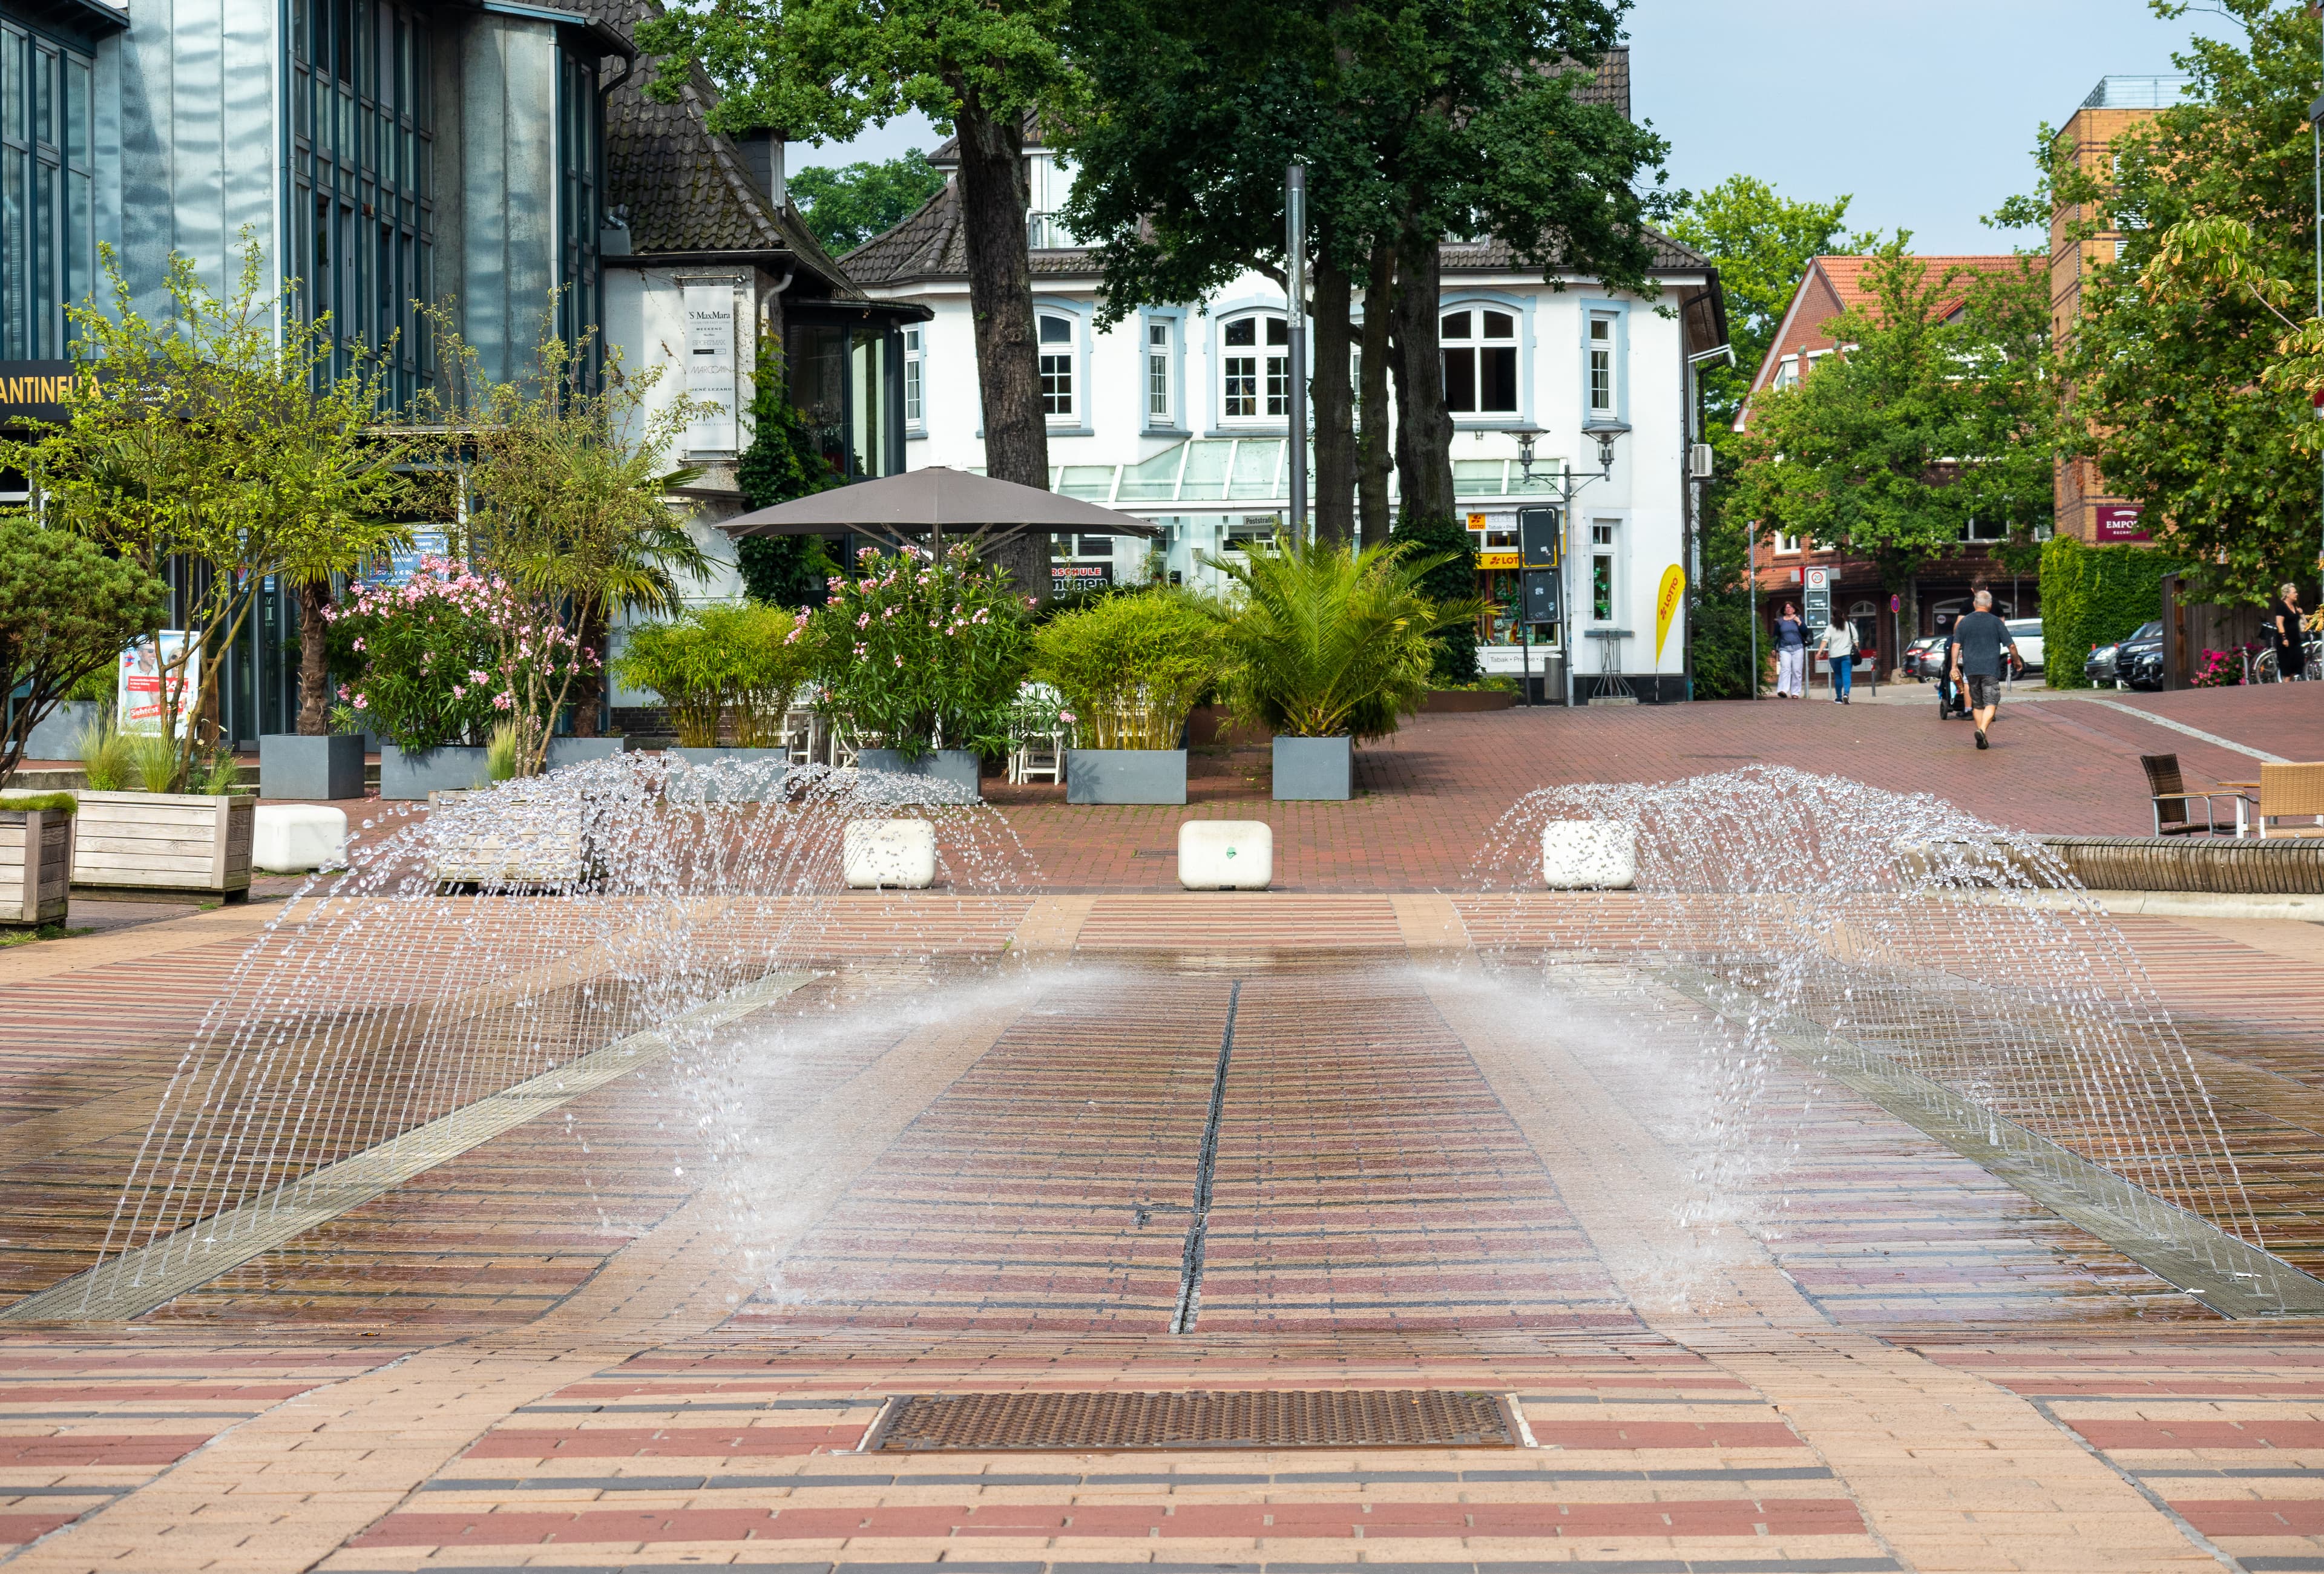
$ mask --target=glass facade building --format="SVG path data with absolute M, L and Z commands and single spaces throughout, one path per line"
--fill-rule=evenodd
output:
M 0 10 L 0 362 L 35 362 L 63 358 L 71 333 L 63 303 L 89 296 L 97 259 L 95 78 L 97 41 L 86 31 L 60 24 L 56 15 L 16 15 Z

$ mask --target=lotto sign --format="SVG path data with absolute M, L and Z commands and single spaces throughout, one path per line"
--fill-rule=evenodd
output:
M 1675 564 L 1665 568 L 1660 581 L 1656 600 L 1655 662 L 1659 667 L 1665 644 L 1682 602 L 1686 581 L 1683 569 Z

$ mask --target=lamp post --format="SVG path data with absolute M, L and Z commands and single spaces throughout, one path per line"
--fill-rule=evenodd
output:
M 1616 441 L 1632 429 L 1626 424 L 1610 423 L 1584 427 L 1582 435 L 1596 441 L 1600 469 L 1598 474 L 1576 477 L 1569 464 L 1562 461 L 1559 477 L 1561 547 L 1558 567 L 1560 649 L 1563 652 L 1567 707 L 1572 708 L 1576 692 L 1575 653 L 1572 644 L 1573 621 L 1570 566 L 1573 555 L 1572 503 L 1579 492 L 1592 483 L 1609 480 Z M 1532 481 L 1536 440 L 1545 433 L 1528 425 L 1508 429 L 1517 442 L 1520 466 L 1526 483 Z M 1521 589 L 1520 623 L 1521 641 L 1525 645 L 1526 686 L 1529 692 L 1529 626 L 1523 619 Z
M 1294 541 L 1308 540 L 1307 497 L 1306 373 L 1305 295 L 1305 168 L 1295 162 L 1287 166 L 1286 179 L 1286 247 L 1288 449 L 1290 533 Z

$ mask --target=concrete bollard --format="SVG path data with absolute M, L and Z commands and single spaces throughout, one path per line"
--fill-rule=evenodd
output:
M 1626 889 L 1635 887 L 1637 874 L 1636 833 L 1632 825 L 1614 821 L 1551 821 L 1545 824 L 1542 836 L 1542 873 L 1545 885 L 1551 889 L 1601 888 Z
M 843 838 L 843 870 L 845 885 L 853 889 L 880 888 L 925 889 L 933 885 L 936 873 L 936 836 L 933 823 L 923 818 L 850 821 L 844 825 Z
M 260 805 L 254 811 L 252 858 L 254 868 L 279 872 L 306 872 L 333 867 L 341 863 L 348 838 L 347 817 L 344 811 L 318 805 Z
M 1190 819 L 1181 824 L 1178 840 L 1178 872 L 1181 887 L 1192 890 L 1236 889 L 1264 890 L 1272 880 L 1272 829 L 1265 823 Z

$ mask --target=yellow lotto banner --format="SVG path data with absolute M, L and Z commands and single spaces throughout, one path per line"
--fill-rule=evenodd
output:
M 1682 601 L 1686 581 L 1683 568 L 1675 564 L 1666 568 L 1661 578 L 1656 599 L 1655 661 L 1658 667 L 1668 633 Z

